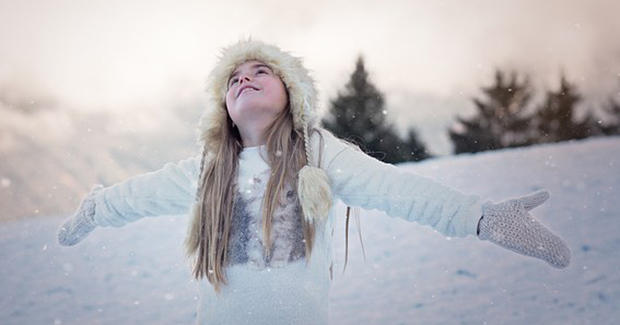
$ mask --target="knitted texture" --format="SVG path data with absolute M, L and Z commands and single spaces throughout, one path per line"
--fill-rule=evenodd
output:
M 483 216 L 479 223 L 479 239 L 488 240 L 502 247 L 524 255 L 542 259 L 557 268 L 565 268 L 570 264 L 571 253 L 565 242 L 533 218 L 528 212 L 546 201 L 550 194 L 544 190 L 524 197 L 509 200 L 496 204 L 489 202 L 483 203 L 482 212 Z
M 77 244 L 91 233 L 97 226 L 94 220 L 95 210 L 95 195 L 104 187 L 100 185 L 97 185 L 92 188 L 90 193 L 83 199 L 79 207 L 72 217 L 64 221 L 58 231 L 58 242 L 63 246 L 72 246 Z

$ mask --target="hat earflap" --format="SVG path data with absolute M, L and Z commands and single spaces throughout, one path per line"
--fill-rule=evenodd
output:
M 311 166 L 312 160 L 311 161 L 310 142 L 308 132 L 308 126 L 304 122 L 304 138 L 307 163 L 299 172 L 298 181 L 298 193 L 304 217 L 307 222 L 311 223 L 326 220 L 332 204 L 332 197 L 329 182 L 329 178 L 323 169 Z

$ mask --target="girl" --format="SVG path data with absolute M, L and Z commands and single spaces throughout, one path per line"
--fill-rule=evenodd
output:
M 565 268 L 570 262 L 570 251 L 563 241 L 532 218 L 528 211 L 541 204 L 549 197 L 546 191 L 496 204 L 481 201 L 478 196 L 468 195 L 433 181 L 380 162 L 342 141 L 320 127 L 316 109 L 317 99 L 314 83 L 301 60 L 274 46 L 250 39 L 225 48 L 208 81 L 209 102 L 200 124 L 203 153 L 197 157 L 166 165 L 158 171 L 137 176 L 107 188 L 96 186 L 84 199 L 74 216 L 63 223 L 58 232 L 60 245 L 76 245 L 98 226 L 120 227 L 143 217 L 186 213 L 191 208 L 191 219 L 186 240 L 187 251 L 193 262 L 193 274 L 199 281 L 201 298 L 198 310 L 198 322 L 202 324 L 326 324 L 328 320 L 328 298 L 331 258 L 332 202 L 338 198 L 348 205 L 383 210 L 389 215 L 431 226 L 446 236 L 475 235 L 518 253 L 542 259 L 558 268 Z

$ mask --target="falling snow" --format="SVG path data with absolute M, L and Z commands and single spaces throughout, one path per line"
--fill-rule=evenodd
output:
M 620 269 L 620 242 L 617 235 L 620 231 L 620 137 L 608 138 L 434 159 L 415 164 L 403 164 L 398 167 L 430 177 L 457 188 L 494 201 L 527 194 L 540 189 L 547 189 L 551 194 L 549 201 L 532 211 L 533 215 L 566 240 L 573 253 L 571 266 L 562 270 L 554 269 L 541 261 L 516 254 L 472 237 L 447 239 L 428 227 L 390 218 L 378 211 L 361 211 L 362 232 L 367 262 L 363 257 L 355 223 L 350 223 L 348 264 L 344 276 L 344 220 L 337 224 L 334 237 L 335 258 L 330 306 L 330 322 L 336 324 L 611 324 L 620 319 Z M 65 216 L 37 216 L 30 219 L 0 224 L 0 324 L 188 324 L 194 322 L 199 287 L 191 277 L 182 246 L 187 224 L 186 216 L 170 216 L 146 219 L 122 228 L 98 229 L 84 242 L 74 247 L 60 247 L 55 240 L 56 230 Z M 335 213 L 344 217 L 347 208 L 337 204 Z

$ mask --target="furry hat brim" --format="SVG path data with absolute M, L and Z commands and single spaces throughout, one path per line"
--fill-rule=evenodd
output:
M 226 95 L 230 76 L 239 65 L 247 61 L 256 60 L 268 65 L 280 78 L 288 91 L 290 107 L 294 120 L 294 127 L 301 132 L 305 126 L 314 127 L 318 125 L 319 121 L 316 110 L 317 104 L 317 94 L 314 81 L 310 75 L 309 71 L 304 67 L 302 59 L 281 50 L 278 47 L 254 40 L 244 40 L 222 49 L 219 60 L 209 75 L 207 85 L 208 99 L 207 108 L 201 119 L 199 127 L 201 141 L 205 142 L 210 147 L 218 143 L 218 135 L 226 125 L 227 118 L 226 101 Z

